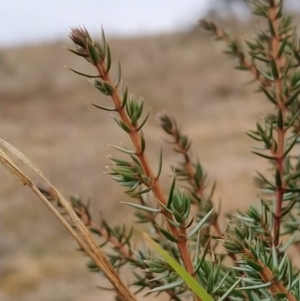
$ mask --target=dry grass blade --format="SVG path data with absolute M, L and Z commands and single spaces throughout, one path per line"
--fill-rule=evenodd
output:
M 5 148 L 19 159 L 29 167 L 33 170 L 40 176 L 49 183 L 49 182 L 44 175 L 34 163 L 26 156 L 16 148 L 4 140 L 0 138 L 0 144 L 2 144 Z
M 24 185 L 31 185 L 31 180 L 17 167 L 3 151 L 4 150 L 0 149 L 0 159 L 1 165 L 3 165 L 14 177 L 18 182 Z
M 136 301 L 135 298 L 121 280 L 119 276 L 100 249 L 83 222 L 79 218 L 69 203 L 63 196 L 49 181 L 30 159 L 17 149 L 2 139 L 0 137 L 0 143 L 8 150 L 43 178 L 50 186 L 50 190 L 52 194 L 59 202 L 65 210 L 74 224 L 75 227 L 79 233 L 76 232 L 71 226 L 34 184 L 32 180 L 14 164 L 6 154 L 0 148 L 0 162 L 21 184 L 26 185 L 35 193 L 63 225 L 73 237 L 86 252 L 99 268 L 106 276 L 113 285 L 120 296 L 126 301 Z

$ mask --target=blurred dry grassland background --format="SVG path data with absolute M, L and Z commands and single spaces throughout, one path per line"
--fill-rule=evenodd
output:
M 272 109 L 267 102 L 262 101 L 262 95 L 252 93 L 256 86 L 244 84 L 252 79 L 249 74 L 233 69 L 234 63 L 223 54 L 224 45 L 203 34 L 200 30 L 196 29 L 187 33 L 128 39 L 108 39 L 116 62 L 117 54 L 122 64 L 124 82 L 137 97 L 144 95 L 146 107 L 152 112 L 145 130 L 147 152 L 154 167 L 157 167 L 160 145 L 163 145 L 166 192 L 169 184 L 170 164 L 176 160 L 176 156 L 162 139 L 164 135 L 155 121 L 155 114 L 163 109 L 175 116 L 193 142 L 192 154 L 200 159 L 212 179 L 217 181 L 216 202 L 221 200 L 222 212 L 226 213 L 236 208 L 242 208 L 258 200 L 253 178 L 256 169 L 265 170 L 265 162 L 250 153 L 251 140 L 243 133 L 264 113 Z M 108 104 L 109 100 L 97 93 L 87 81 L 64 68 L 63 64 L 82 71 L 90 71 L 85 61 L 63 49 L 62 45 L 70 46 L 66 40 L 48 45 L 1 50 L 1 137 L 17 147 L 34 161 L 49 179 L 64 195 L 79 194 L 86 200 L 91 197 L 95 221 L 100 220 L 100 214 L 114 223 L 130 223 L 133 218 L 132 211 L 117 203 L 126 198 L 122 191 L 108 175 L 102 174 L 109 163 L 105 155 L 118 153 L 107 144 L 120 144 L 130 147 L 130 143 L 109 114 L 91 107 L 87 102 Z M 2 167 L 0 173 L 1 246 L 0 299 L 10 301 L 54 301 L 105 300 L 107 295 L 95 287 L 104 281 L 99 275 L 88 272 L 85 266 L 87 258 L 80 253 L 72 239 L 36 197 L 28 190 L 20 186 Z M 245 38 L 258 22 L 254 20 L 242 25 L 233 20 L 227 24 L 238 35 Z M 33 179 L 38 180 L 30 171 Z

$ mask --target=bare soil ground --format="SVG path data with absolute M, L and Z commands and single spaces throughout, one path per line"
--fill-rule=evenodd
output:
M 160 146 L 163 144 L 165 185 L 167 194 L 170 170 L 169 165 L 176 159 L 170 148 L 161 140 L 164 135 L 154 120 L 155 113 L 165 109 L 176 118 L 193 142 L 192 151 L 201 161 L 212 179 L 217 181 L 216 203 L 221 200 L 223 213 L 258 202 L 253 180 L 256 169 L 265 170 L 265 162 L 250 153 L 251 140 L 243 133 L 264 113 L 272 109 L 259 94 L 252 93 L 256 86 L 244 84 L 251 79 L 251 75 L 233 69 L 234 62 L 230 61 L 222 52 L 224 45 L 216 42 L 197 31 L 189 33 L 111 41 L 110 45 L 115 59 L 117 54 L 122 64 L 123 78 L 135 96 L 144 95 L 147 110 L 152 108 L 150 120 L 145 129 L 148 156 L 156 169 Z M 133 213 L 117 203 L 126 197 L 111 178 L 103 173 L 108 162 L 105 155 L 118 153 L 107 144 L 130 144 L 127 138 L 119 129 L 110 115 L 91 106 L 87 102 L 108 104 L 110 100 L 96 92 L 86 80 L 63 68 L 63 64 L 82 71 L 88 71 L 87 63 L 61 47 L 69 42 L 58 42 L 54 44 L 1 50 L 1 137 L 14 145 L 31 158 L 64 195 L 79 194 L 85 199 L 91 198 L 94 218 L 100 220 L 100 212 L 114 223 L 130 223 Z M 89 273 L 85 266 L 87 259 L 76 250 L 76 245 L 65 231 L 32 193 L 19 185 L 5 170 L 1 169 L 0 174 L 1 246 L 0 299 L 10 301 L 56 301 L 103 300 L 107 296 L 95 286 L 104 282 L 99 275 Z

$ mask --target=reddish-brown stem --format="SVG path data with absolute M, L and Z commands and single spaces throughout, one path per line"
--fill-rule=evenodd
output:
M 171 134 L 175 139 L 175 146 L 176 144 L 175 151 L 183 155 L 184 161 L 184 168 L 188 175 L 188 179 L 190 184 L 193 188 L 195 193 L 201 197 L 202 198 L 204 198 L 204 188 L 203 183 L 196 183 L 199 184 L 197 189 L 196 184 L 193 180 L 195 175 L 195 169 L 188 153 L 188 150 L 185 148 L 183 148 L 180 142 L 180 133 L 176 126 L 175 127 L 172 131 Z
M 240 52 L 238 57 L 240 64 L 251 72 L 260 83 L 262 86 L 267 87 L 271 85 L 271 82 L 268 80 L 263 76 L 261 74 L 257 68 L 255 64 L 256 63 L 250 62 L 248 61 L 245 56 L 244 53 Z M 220 39 L 227 42 L 231 42 L 229 37 L 228 36 L 224 31 L 217 28 L 215 28 L 214 32 L 215 36 L 216 36 Z
M 152 187 L 152 191 L 156 199 L 163 205 L 167 205 L 167 200 L 159 181 L 154 174 L 150 166 L 148 158 L 146 156 L 145 152 L 142 151 L 141 144 L 141 138 L 137 128 L 132 125 L 130 120 L 126 112 L 124 107 L 122 107 L 122 99 L 119 93 L 117 88 L 106 71 L 106 67 L 104 61 L 101 61 L 95 64 L 100 76 L 104 81 L 108 83 L 113 87 L 113 91 L 111 95 L 117 111 L 123 123 L 125 123 L 131 130 L 129 133 L 129 135 L 133 144 L 138 158 L 143 168 L 145 174 L 151 181 L 150 186 Z M 173 226 L 168 220 L 173 220 L 173 216 L 168 212 L 162 208 L 162 213 L 166 219 L 169 229 L 172 235 L 178 240 L 177 244 L 181 257 L 181 258 L 185 265 L 186 270 L 193 276 L 194 269 L 192 261 L 189 252 L 187 241 L 187 234 L 186 229 L 179 229 Z M 200 300 L 196 295 L 195 294 L 195 299 Z
M 260 259 L 256 259 L 249 250 L 245 249 L 244 250 L 245 256 L 255 262 L 261 267 L 261 271 L 259 273 L 264 283 L 272 283 L 269 287 L 270 290 L 273 294 L 275 296 L 279 293 L 286 293 L 285 298 L 290 301 L 297 301 L 297 300 L 292 294 L 289 290 L 288 291 L 284 285 L 283 285 L 281 281 L 276 280 L 277 277 L 273 274 L 273 273 Z
M 283 176 L 284 178 L 284 156 L 285 134 L 285 130 L 282 128 L 277 128 L 277 149 L 275 153 L 276 161 L 276 167 L 279 178 L 280 176 L 280 181 L 277 181 L 276 186 L 276 207 L 274 217 L 274 244 L 276 247 L 279 243 L 281 216 L 282 205 L 284 189 Z M 281 70 L 285 61 L 279 56 L 279 52 L 281 37 L 279 30 L 279 18 L 277 15 L 277 11 L 278 7 L 275 1 L 269 10 L 269 18 L 275 33 L 271 39 L 271 44 L 272 58 L 275 62 L 278 73 L 278 78 L 275 79 L 275 89 L 277 106 L 280 111 L 282 115 L 282 119 L 284 120 L 285 107 L 284 103 L 284 99 L 282 91 L 282 79 Z
M 274 245 L 277 246 L 279 242 L 280 227 L 281 221 L 281 214 L 283 198 L 284 189 L 282 181 L 280 186 L 276 186 L 276 206 L 274 218 Z M 284 131 L 279 129 L 278 132 L 278 148 L 277 152 L 278 158 L 276 162 L 277 168 L 278 171 L 281 179 L 283 179 L 284 171 L 284 160 L 283 156 L 284 150 L 283 148 L 284 144 Z M 281 145 L 281 149 L 279 149 L 279 145 Z
M 199 196 L 203 199 L 205 199 L 204 187 L 203 183 L 199 183 L 198 187 L 196 187 L 195 182 L 194 184 L 193 180 L 195 176 L 195 169 L 193 165 L 187 150 L 182 147 L 180 143 L 179 136 L 180 136 L 179 132 L 177 128 L 176 128 L 172 131 L 172 135 L 175 139 L 176 149 L 177 152 L 181 153 L 184 158 L 184 167 L 188 175 L 189 181 L 191 185 L 194 189 L 194 193 Z M 224 233 L 221 230 L 218 222 L 216 220 L 212 225 L 215 229 L 215 230 L 219 237 L 223 237 Z M 231 258 L 233 262 L 237 262 L 237 258 L 235 254 L 228 253 L 229 257 Z
M 285 64 L 285 58 L 279 55 L 280 43 L 283 37 L 279 30 L 279 16 L 277 15 L 278 5 L 274 0 L 270 6 L 269 13 L 269 18 L 275 34 L 271 38 L 271 54 L 270 59 L 274 59 L 279 76 L 274 81 L 275 89 L 277 106 L 281 113 L 284 121 L 284 115 L 286 108 L 284 103 L 285 101 L 285 97 L 282 92 L 282 77 L 281 70 Z M 270 150 L 272 154 L 276 159 L 276 169 L 279 176 L 281 184 L 276 187 L 276 207 L 274 215 L 274 243 L 276 247 L 279 243 L 279 239 L 281 218 L 282 203 L 285 184 L 283 181 L 284 173 L 284 156 L 285 134 L 285 130 L 278 128 L 277 131 L 277 143 L 278 145 L 276 151 L 272 146 Z M 273 84 L 271 81 L 266 79 L 258 70 L 254 62 L 248 62 L 243 52 L 239 52 L 237 55 L 241 65 L 250 71 L 260 83 L 264 87 L 269 87 Z M 228 35 L 223 31 L 214 26 L 214 32 L 215 36 L 224 41 L 228 42 L 232 42 Z

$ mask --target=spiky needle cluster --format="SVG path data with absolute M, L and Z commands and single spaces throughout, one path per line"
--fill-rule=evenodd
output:
M 146 155 L 146 140 L 142 131 L 150 113 L 143 118 L 143 100 L 137 100 L 122 84 L 120 63 L 115 82 L 111 77 L 111 52 L 103 33 L 101 43 L 93 41 L 86 29 L 80 28 L 73 29 L 70 36 L 76 47 L 72 52 L 86 59 L 98 72 L 94 75 L 84 74 L 78 71 L 73 71 L 88 78 L 92 85 L 103 94 L 112 98 L 113 106 L 109 107 L 93 104 L 97 108 L 116 113 L 115 120 L 119 127 L 129 135 L 133 146 L 133 150 L 116 146 L 114 147 L 128 155 L 128 160 L 110 157 L 112 164 L 109 172 L 113 179 L 126 188 L 126 193 L 136 201 L 126 204 L 136 209 L 137 221 L 148 225 L 152 238 L 171 254 L 198 282 L 211 297 L 203 300 L 247 300 L 251 301 L 266 300 L 300 300 L 300 285 L 299 274 L 286 253 L 291 245 L 299 245 L 300 159 L 297 147 L 299 143 L 300 121 L 300 103 L 298 97 L 300 90 L 300 41 L 290 15 L 283 15 L 283 0 L 252 0 L 252 12 L 267 21 L 267 29 L 263 30 L 250 40 L 239 41 L 210 21 L 201 21 L 202 28 L 227 44 L 226 53 L 238 59 L 237 68 L 251 73 L 259 90 L 271 104 L 273 108 L 270 113 L 265 115 L 262 122 L 257 122 L 256 128 L 246 133 L 259 144 L 253 153 L 270 161 L 272 168 L 270 176 L 259 173 L 261 196 L 258 207 L 253 205 L 244 212 L 238 212 L 232 216 L 225 231 L 221 231 L 218 221 L 218 213 L 214 212 L 212 198 L 215 185 L 207 193 L 207 176 L 199 161 L 194 162 L 189 153 L 191 142 L 179 129 L 175 121 L 166 114 L 161 114 L 158 119 L 164 131 L 173 138 L 174 150 L 181 155 L 182 161 L 176 166 L 168 197 L 164 192 L 160 181 L 163 159 L 161 150 L 158 160 L 159 164 L 158 173 L 154 173 Z M 100 225 L 94 223 L 88 208 L 80 199 L 72 198 L 71 202 L 78 215 L 92 231 L 103 240 L 102 245 L 109 244 L 113 249 L 107 255 L 112 265 L 118 271 L 125 265 L 130 265 L 134 270 L 134 280 L 129 284 L 136 287 L 138 292 L 148 287 L 147 294 L 165 292 L 170 300 L 180 300 L 194 296 L 198 300 L 202 300 L 197 296 L 193 295 L 184 282 L 163 259 L 156 256 L 146 246 L 132 245 L 132 231 L 123 226 L 111 227 L 104 219 Z M 176 178 L 185 184 L 186 191 L 182 192 L 176 185 Z M 91 262 L 88 267 L 93 271 L 99 271 Z M 219 253 L 217 246 L 221 242 L 224 250 Z M 231 257 L 232 264 L 225 263 L 225 257 Z M 197 207 L 196 215 L 191 214 L 193 205 Z
M 133 203 L 127 204 L 138 209 L 158 215 L 162 215 L 167 225 L 167 228 L 157 226 L 156 229 L 163 238 L 176 245 L 173 254 L 182 261 L 187 271 L 195 277 L 195 266 L 192 260 L 188 244 L 188 240 L 195 235 L 208 217 L 211 212 L 194 226 L 192 230 L 188 232 L 187 229 L 193 226 L 193 219 L 190 219 L 190 200 L 188 196 L 178 190 L 175 186 L 175 178 L 173 179 L 168 198 L 164 193 L 159 179 L 162 168 L 162 151 L 159 158 L 159 168 L 157 174 L 155 175 L 150 165 L 145 152 L 146 146 L 144 135 L 142 129 L 149 115 L 149 112 L 142 122 L 138 123 L 143 113 L 143 104 L 142 100 L 136 100 L 127 90 L 122 87 L 121 72 L 121 68 L 118 69 L 117 80 L 113 82 L 109 73 L 111 65 L 111 58 L 110 49 L 103 34 L 102 39 L 102 43 L 94 42 L 86 30 L 81 28 L 77 28 L 72 30 L 70 37 L 76 46 L 76 50 L 72 50 L 73 53 L 83 57 L 96 68 L 98 75 L 86 75 L 90 80 L 94 87 L 102 93 L 111 97 L 115 107 L 104 107 L 94 104 L 98 108 L 108 111 L 116 112 L 119 116 L 114 118 L 120 128 L 126 132 L 131 139 L 134 149 L 132 150 L 115 146 L 119 150 L 130 156 L 130 161 L 117 158 L 110 158 L 112 163 L 110 175 L 121 185 L 127 188 L 126 192 L 132 196 L 140 196 L 151 191 L 158 205 L 152 207 Z M 77 71 L 75 73 L 83 74 Z
M 282 14 L 283 1 L 253 1 L 253 14 L 266 18 L 268 23 L 268 29 L 260 32 L 257 36 L 250 41 L 245 41 L 246 47 L 242 47 L 240 42 L 233 38 L 226 32 L 217 28 L 212 22 L 202 21 L 201 26 L 212 33 L 215 37 L 228 43 L 227 54 L 238 58 L 239 62 L 237 68 L 250 71 L 254 76 L 259 86 L 259 90 L 274 107 L 273 112 L 264 117 L 263 123 L 256 123 L 256 129 L 247 133 L 250 137 L 261 144 L 254 153 L 270 161 L 274 170 L 274 180 L 270 181 L 260 173 L 258 173 L 265 192 L 276 195 L 272 202 L 275 208 L 273 215 L 273 233 L 275 247 L 279 244 L 281 222 L 284 216 L 291 213 L 291 209 L 299 199 L 299 177 L 300 157 L 291 151 L 299 141 L 300 104 L 298 98 L 300 91 L 300 74 L 298 70 L 300 60 L 299 53 L 299 41 L 291 16 Z

